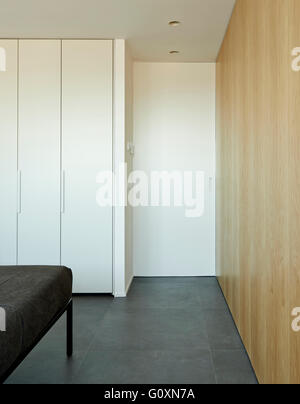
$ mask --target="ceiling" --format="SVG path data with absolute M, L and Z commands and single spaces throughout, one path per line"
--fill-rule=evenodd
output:
M 165 62 L 211 62 L 215 61 L 221 44 L 236 0 L 47 0 L 0 0 L 0 38 L 124 38 L 128 40 L 134 59 L 142 61 Z M 176 27 L 171 27 L 167 24 L 173 20 L 178 20 L 182 23 Z M 169 55 L 172 50 L 180 50 L 180 55 Z

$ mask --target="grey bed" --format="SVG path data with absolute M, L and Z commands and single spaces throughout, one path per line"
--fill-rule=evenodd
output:
M 67 349 L 68 356 L 72 356 L 72 271 L 67 267 L 32 266 L 0 267 L 0 308 L 4 309 L 6 316 L 6 331 L 0 331 L 0 382 L 2 383 L 20 363 L 55 323 L 66 310 L 68 314 L 68 331 L 67 340 L 68 344 Z

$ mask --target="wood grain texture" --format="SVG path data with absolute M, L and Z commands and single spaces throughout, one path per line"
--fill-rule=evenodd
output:
M 294 307 L 300 307 L 300 186 L 299 172 L 300 150 L 299 123 L 300 91 L 300 74 L 291 70 L 291 50 L 300 45 L 300 0 L 238 0 L 217 61 L 217 272 L 219 280 L 256 372 L 260 383 L 300 383 L 300 335 L 291 330 L 291 312 Z
M 300 307 L 300 226 L 299 222 L 300 214 L 300 177 L 299 173 L 300 169 L 300 90 L 300 72 L 296 72 L 289 70 L 289 156 L 288 160 L 289 166 L 289 240 L 290 249 L 289 284 L 289 294 L 290 308 Z M 300 47 L 300 0 L 289 0 L 289 49 L 290 51 L 296 47 Z M 296 333 L 290 330 L 290 336 L 289 343 L 291 367 L 290 372 L 290 379 L 291 383 L 300 383 L 300 333 Z

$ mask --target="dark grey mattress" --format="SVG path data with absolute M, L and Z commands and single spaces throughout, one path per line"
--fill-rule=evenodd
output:
M 31 347 L 31 346 L 52 320 L 68 303 L 72 296 L 72 274 L 71 270 L 65 267 L 30 266 L 6 267 L 0 267 L 0 307 L 4 308 L 6 312 L 6 332 L 0 332 L 0 377 L 8 370 L 22 353 Z

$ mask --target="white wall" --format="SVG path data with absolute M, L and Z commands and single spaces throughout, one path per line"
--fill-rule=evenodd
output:
M 143 207 L 134 208 L 133 216 L 133 238 L 134 248 L 133 259 L 135 276 L 215 276 L 215 197 L 214 188 L 215 166 L 215 64 L 182 64 L 134 63 L 134 141 L 136 148 L 134 163 L 134 170 L 145 170 L 148 174 L 152 170 L 199 170 L 205 172 L 205 205 L 204 216 L 197 218 L 185 218 L 185 208 Z
M 113 241 L 113 247 L 114 297 L 125 297 L 130 286 L 133 277 L 132 254 L 132 209 L 126 206 L 126 199 L 127 179 L 125 173 L 118 170 L 120 166 L 127 163 L 130 171 L 132 164 L 132 157 L 127 152 L 126 148 L 127 142 L 131 140 L 133 135 L 133 64 L 130 52 L 126 44 L 126 41 L 122 39 L 114 40 L 114 112 L 113 116 L 114 122 L 113 138 L 114 148 L 114 159 L 115 185 L 114 200 L 122 203 L 117 203 L 114 208 Z
M 128 168 L 128 172 L 131 172 L 133 167 L 133 157 L 127 149 L 127 144 L 133 142 L 133 61 L 129 47 L 126 44 L 125 53 L 125 122 L 125 159 Z M 133 264 L 132 260 L 133 248 L 133 234 L 132 230 L 133 214 L 133 208 L 127 205 L 125 213 L 125 252 L 126 256 L 125 263 L 125 278 L 126 292 L 129 288 L 133 278 Z
M 118 183 L 122 184 L 119 191 L 122 193 L 125 189 L 125 178 L 120 178 L 118 169 L 119 165 L 125 162 L 125 40 L 114 40 L 114 63 L 113 120 L 113 168 L 116 175 L 114 186 L 114 203 L 120 196 L 116 191 Z M 125 276 L 125 208 L 121 206 L 114 206 L 113 213 L 113 293 L 115 297 L 122 297 L 126 296 Z

